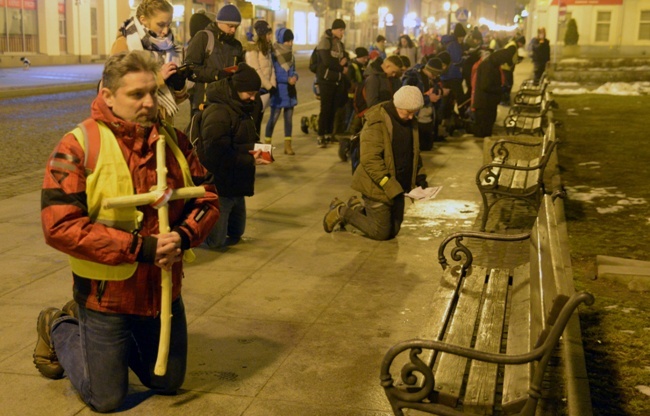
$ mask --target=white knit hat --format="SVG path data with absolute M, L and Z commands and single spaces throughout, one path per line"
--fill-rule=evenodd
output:
M 394 94 L 393 99 L 394 104 L 396 108 L 409 111 L 416 111 L 422 108 L 424 104 L 423 95 L 419 88 L 412 86 L 403 86 Z

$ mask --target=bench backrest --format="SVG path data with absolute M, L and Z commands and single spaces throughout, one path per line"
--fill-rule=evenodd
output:
M 564 243 L 560 242 L 558 228 L 560 219 L 557 217 L 552 196 L 545 195 L 542 202 L 535 225 L 531 233 L 530 258 L 531 304 L 531 326 L 533 335 L 540 334 L 538 339 L 531 338 L 531 349 L 541 344 L 544 340 L 550 328 L 554 325 L 560 311 L 574 291 L 572 284 L 572 276 L 565 275 L 571 265 L 565 264 L 566 257 L 562 247 Z

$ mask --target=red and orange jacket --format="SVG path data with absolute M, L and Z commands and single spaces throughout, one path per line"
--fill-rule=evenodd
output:
M 132 233 L 91 221 L 86 202 L 86 172 L 83 149 L 72 133 L 67 133 L 51 154 L 46 169 L 42 192 L 42 226 L 47 244 L 64 253 L 77 258 L 110 265 L 139 262 L 135 274 L 126 280 L 116 281 L 93 280 L 74 275 L 74 300 L 87 308 L 102 312 L 157 316 L 160 310 L 161 294 L 160 284 L 161 269 L 154 264 L 158 223 L 157 210 L 150 206 L 137 207 L 145 215 L 138 233 Z M 149 192 L 156 183 L 156 164 L 155 149 L 158 138 L 156 127 L 148 128 L 116 118 L 99 94 L 91 106 L 91 118 L 108 126 L 116 138 L 130 171 L 135 194 Z M 208 173 L 191 150 L 190 143 L 182 133 L 177 131 L 178 145 L 188 162 L 194 184 L 206 187 L 206 196 L 188 201 L 178 200 L 169 202 L 169 226 L 181 236 L 183 250 L 199 245 L 209 233 L 219 216 L 217 189 L 206 181 Z M 172 152 L 166 151 L 167 187 L 174 189 L 184 187 L 184 182 L 181 167 Z M 173 291 L 172 300 L 180 297 L 183 275 L 182 262 L 176 262 L 172 270 Z

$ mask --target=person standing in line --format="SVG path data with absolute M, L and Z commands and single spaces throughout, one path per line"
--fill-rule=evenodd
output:
M 422 92 L 415 86 L 403 86 L 395 94 L 392 100 L 384 102 L 369 109 L 364 116 L 366 120 L 361 132 L 360 143 L 360 163 L 354 172 L 351 187 L 362 194 L 363 203 L 355 196 L 349 199 L 347 204 L 336 198 L 330 203 L 330 207 L 323 220 L 324 231 L 330 233 L 339 225 L 351 225 L 361 231 L 368 238 L 381 241 L 394 238 L 399 233 L 404 216 L 405 204 L 405 193 L 418 186 L 428 187 L 426 177 L 419 151 L 418 128 L 415 116 L 424 104 Z
M 245 55 L 245 59 L 247 64 L 256 70 L 261 80 L 261 90 L 259 96 L 261 103 L 257 103 L 253 117 L 258 135 L 261 135 L 261 124 L 264 112 L 269 105 L 271 100 L 271 96 L 275 94 L 277 89 L 277 84 L 275 71 L 272 59 L 272 30 L 270 24 L 264 20 L 259 20 L 254 24 L 254 28 L 256 35 L 256 39 L 254 43 L 249 45 L 249 48 Z M 265 143 L 271 143 L 271 136 L 265 137 Z
M 276 93 L 271 96 L 271 113 L 266 126 L 265 137 L 266 142 L 270 144 L 274 128 L 279 118 L 281 112 L 284 111 L 284 154 L 291 155 L 295 155 L 292 145 L 292 126 L 293 112 L 294 108 L 297 104 L 297 95 L 296 84 L 299 78 L 298 74 L 295 67 L 295 58 L 292 50 L 294 35 L 290 29 L 284 28 L 277 28 L 276 35 L 277 42 L 273 44 L 272 56 L 277 85 Z
M 339 138 L 339 149 L 338 154 L 341 161 L 346 162 L 349 154 L 351 141 L 350 138 L 361 130 L 362 124 L 362 119 L 358 114 L 357 107 L 355 103 L 357 93 L 362 94 L 363 83 L 365 78 L 364 74 L 369 58 L 369 53 L 367 49 L 362 47 L 355 48 L 355 58 L 349 62 L 347 76 L 349 81 L 348 98 L 348 105 L 350 109 L 346 123 L 346 137 Z
M 322 149 L 330 142 L 334 127 L 334 120 L 337 108 L 346 95 L 344 77 L 346 76 L 348 60 L 342 40 L 347 26 L 342 19 L 335 19 L 332 24 L 331 29 L 327 29 L 321 38 L 316 48 L 318 55 L 317 82 L 320 94 L 320 110 L 318 126 L 318 136 L 317 143 Z
M 402 62 L 398 55 L 391 55 L 383 62 L 379 59 L 375 60 L 366 68 L 364 86 L 364 96 L 366 104 L 365 108 L 369 108 L 381 102 L 391 100 L 394 93 L 398 90 L 401 83 L 400 78 L 402 74 L 401 69 Z
M 463 56 L 463 48 L 461 44 L 466 34 L 466 30 L 464 29 L 462 24 L 459 23 L 454 26 L 453 34 L 442 36 L 442 43 L 450 57 L 450 63 L 447 70 L 441 76 L 444 87 L 450 90 L 450 93 L 444 96 L 441 102 L 441 113 L 442 123 L 449 134 L 453 134 L 453 125 L 452 116 L 454 112 L 454 108 L 456 104 L 461 105 L 465 100 L 465 93 L 463 89 L 463 80 L 461 68 Z
M 550 60 L 550 45 L 548 40 L 546 37 L 546 32 L 545 28 L 541 27 L 537 29 L 537 37 L 531 41 L 532 59 L 534 66 L 534 81 L 538 83 L 546 69 L 547 65 Z
M 32 360 L 40 373 L 50 379 L 68 378 L 84 403 L 96 412 L 110 412 L 122 407 L 129 390 L 128 376 L 130 368 L 144 385 L 159 394 L 174 395 L 183 384 L 187 363 L 187 327 L 181 290 L 183 281 L 183 253 L 202 242 L 219 216 L 217 192 L 184 134 L 158 118 L 157 107 L 157 78 L 160 65 L 148 52 L 135 51 L 111 56 L 105 64 L 100 91 L 91 106 L 91 117 L 63 137 L 51 155 L 46 167 L 41 198 L 41 220 L 46 243 L 69 256 L 73 279 L 73 299 L 61 309 L 50 307 L 42 310 L 37 321 L 37 341 Z M 169 188 L 174 189 L 197 185 L 205 188 L 205 195 L 199 198 L 168 201 L 170 232 L 160 232 L 157 209 L 151 205 L 109 209 L 102 206 L 103 199 L 146 193 L 156 186 L 157 144 L 163 134 L 166 138 L 165 163 Z M 172 306 L 171 339 L 166 373 L 162 376 L 154 374 L 160 336 L 161 286 L 161 268 L 172 272 Z
M 521 59 L 518 54 L 518 49 L 525 45 L 525 36 L 517 35 L 506 44 L 503 49 L 508 49 L 512 55 L 512 61 L 505 63 L 501 66 L 504 78 L 504 81 L 502 89 L 502 99 L 500 105 L 509 106 L 511 101 L 511 93 L 514 83 L 514 71 L 516 64 L 520 62 Z
M 202 104 L 206 102 L 205 91 L 208 84 L 218 80 L 226 78 L 232 75 L 232 70 L 239 63 L 244 61 L 243 47 L 240 41 L 235 38 L 235 33 L 241 22 L 241 13 L 234 4 L 227 4 L 221 8 L 217 14 L 216 21 L 207 26 L 204 31 L 196 34 L 189 42 L 185 59 L 185 63 L 193 66 L 195 86 L 191 101 L 192 115 L 199 111 Z M 213 41 L 213 49 L 209 51 L 210 37 Z
M 373 44 L 368 48 L 369 52 L 370 59 L 373 60 L 377 58 L 372 56 L 374 51 L 376 51 L 378 57 L 379 57 L 383 60 L 385 60 L 387 56 L 385 50 L 386 38 L 382 35 L 378 35 L 374 44 Z
M 202 150 L 199 154 L 203 164 L 214 177 L 214 183 L 219 194 L 221 215 L 206 239 L 207 246 L 212 249 L 223 250 L 240 242 L 246 228 L 246 205 L 245 198 L 254 195 L 256 166 L 271 163 L 261 158 L 261 151 L 253 151 L 258 137 L 252 116 L 256 105 L 256 97 L 261 87 L 261 80 L 256 70 L 245 63 L 240 63 L 237 70 L 232 76 L 210 84 L 206 92 L 208 103 L 202 115 L 201 124 Z
M 427 151 L 432 149 L 434 138 L 433 131 L 435 123 L 436 114 L 434 105 L 442 98 L 442 91 L 439 84 L 439 77 L 442 72 L 443 64 L 438 58 L 432 58 L 425 64 L 418 64 L 406 72 L 402 78 L 403 85 L 410 85 L 418 87 L 423 94 L 424 104 L 417 117 L 419 134 L 420 150 Z
M 137 8 L 135 16 L 127 19 L 119 29 L 118 36 L 111 47 L 111 55 L 119 54 L 126 51 L 143 50 L 149 51 L 160 64 L 160 75 L 158 81 L 158 105 L 160 117 L 169 123 L 173 125 L 173 117 L 178 111 L 178 105 L 188 98 L 185 78 L 175 72 L 182 62 L 181 48 L 175 41 L 170 26 L 172 22 L 173 6 L 166 0 L 143 0 Z
M 502 74 L 501 69 L 502 65 L 508 62 L 512 62 L 513 55 L 516 55 L 516 49 L 512 48 L 505 48 L 492 53 L 481 61 L 478 65 L 476 72 L 476 79 L 472 105 L 475 115 L 475 121 L 474 136 L 482 138 L 487 137 L 492 135 L 493 127 L 497 117 L 497 109 L 502 96 Z
M 409 65 L 405 69 L 405 70 L 410 68 L 414 65 L 418 63 L 419 56 L 417 47 L 409 35 L 402 35 L 399 39 L 399 44 L 396 50 L 395 49 L 395 54 L 405 56 L 408 58 Z

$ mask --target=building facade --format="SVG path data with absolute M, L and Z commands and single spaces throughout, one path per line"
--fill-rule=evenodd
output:
M 528 30 L 527 37 L 536 37 L 537 28 L 546 27 L 547 37 L 553 46 L 557 46 L 560 55 L 568 49 L 564 47 L 564 35 L 566 31 L 566 23 L 572 18 L 576 20 L 579 36 L 577 53 L 588 56 L 637 56 L 650 54 L 650 0 L 560 0 L 532 0 L 529 5 Z

